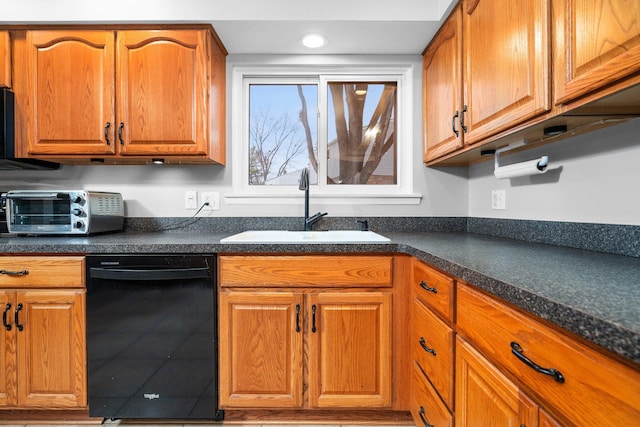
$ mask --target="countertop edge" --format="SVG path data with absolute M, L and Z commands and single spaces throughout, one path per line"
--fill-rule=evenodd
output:
M 35 254 L 79 254 L 102 253 L 125 253 L 129 252 L 144 253 L 158 252 L 163 253 L 215 253 L 219 254 L 252 253 L 396 253 L 409 255 L 483 290 L 521 309 L 606 349 L 629 361 L 640 364 L 640 334 L 615 323 L 522 288 L 516 284 L 507 282 L 457 263 L 435 254 L 426 249 L 421 249 L 392 236 L 390 243 L 360 244 L 309 244 L 305 245 L 259 244 L 222 244 L 218 241 L 229 233 L 221 233 L 208 235 L 208 242 L 197 241 L 155 241 L 151 238 L 145 239 L 145 234 L 139 234 L 137 240 L 126 242 L 127 238 L 111 237 L 103 240 L 90 238 L 62 243 L 50 238 L 31 240 L 25 238 L 19 242 L 10 242 L 6 245 L 1 245 L 2 253 L 6 255 Z

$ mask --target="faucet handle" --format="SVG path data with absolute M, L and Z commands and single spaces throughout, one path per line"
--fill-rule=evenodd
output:
M 368 222 L 367 220 L 357 220 L 357 223 L 360 224 L 360 231 L 369 231 Z

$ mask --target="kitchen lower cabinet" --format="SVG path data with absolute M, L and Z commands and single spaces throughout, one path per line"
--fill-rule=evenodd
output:
M 457 283 L 457 333 L 500 372 L 519 384 L 535 402 L 565 425 L 631 426 L 640 423 L 640 372 L 605 355 L 587 346 L 578 340 L 510 307 L 503 303 L 465 284 Z M 456 387 L 464 386 L 463 379 L 472 373 L 462 373 L 458 370 L 467 363 L 464 357 L 460 360 L 458 356 L 474 353 L 459 341 L 457 358 Z M 483 411 L 481 406 L 468 405 L 465 410 L 469 413 L 471 425 L 482 425 L 473 422 L 473 418 Z M 456 420 L 461 409 L 461 400 L 466 398 L 466 392 L 456 389 Z M 546 425 L 554 425 L 544 417 Z
M 219 294 L 219 369 L 220 391 L 219 397 L 221 407 L 270 407 L 302 407 L 303 374 L 302 369 L 303 345 L 303 333 L 301 329 L 303 297 L 300 293 L 289 292 L 247 291 L 224 291 Z
M 11 56 L 10 33 L 8 30 L 0 30 L 0 88 L 5 87 L 11 88 Z
M 456 427 L 501 426 L 521 426 L 534 427 L 538 425 L 538 407 L 513 383 L 471 346 L 458 336 L 456 343 Z
M 3 326 L 0 341 L 0 409 L 62 409 L 85 408 L 87 404 L 86 377 L 84 258 L 80 257 L 0 257 L 0 300 L 3 312 Z
M 639 368 L 621 362 L 566 332 L 523 312 L 461 280 L 414 259 L 410 276 L 412 313 L 410 347 L 412 351 L 408 364 L 413 371 L 411 382 L 411 412 L 416 426 L 437 427 L 534 426 L 549 427 L 594 425 L 605 426 L 640 425 L 640 372 Z
M 392 310 L 391 271 L 392 257 L 384 256 L 361 257 L 333 256 L 223 256 L 219 256 L 219 283 L 220 403 L 222 408 L 360 408 L 392 408 Z M 313 288 L 308 282 L 314 280 L 322 285 Z M 357 259 L 362 259 L 365 264 L 359 265 Z
M 335 407 L 391 407 L 391 324 L 392 300 L 390 291 L 375 291 L 373 292 L 331 292 L 309 293 L 307 306 L 310 306 L 311 320 L 309 339 L 309 391 L 310 407 L 330 408 Z

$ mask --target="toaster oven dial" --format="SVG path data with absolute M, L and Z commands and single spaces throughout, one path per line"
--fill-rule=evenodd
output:
M 72 214 L 76 216 L 82 216 L 84 213 L 82 209 L 78 208 L 75 208 L 72 210 Z
M 75 224 L 75 228 L 80 229 L 82 229 L 84 227 L 84 223 L 81 221 L 77 221 Z
M 82 196 L 78 195 L 77 195 L 73 198 L 72 202 L 77 204 L 81 204 L 83 201 L 84 200 Z

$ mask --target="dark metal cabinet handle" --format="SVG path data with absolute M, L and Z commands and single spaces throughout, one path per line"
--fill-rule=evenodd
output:
M 427 422 L 425 415 L 426 413 L 425 408 L 422 406 L 420 406 L 419 415 L 425 427 L 434 427 L 434 425 Z
M 537 372 L 543 374 L 553 377 L 555 381 L 561 384 L 565 382 L 565 379 L 561 372 L 553 368 L 544 368 L 538 365 L 523 354 L 524 351 L 520 344 L 514 341 L 511 344 L 512 352 L 517 358 Z
M 296 308 L 295 306 L 296 312 L 296 323 L 295 328 L 296 332 L 300 332 L 300 304 L 296 304 Z
M 3 314 L 2 319 L 4 328 L 8 331 L 9 331 L 12 329 L 11 324 L 7 323 L 7 314 L 8 312 L 11 308 L 11 303 L 7 303 L 3 312 Z
M 316 333 L 316 304 L 312 305 L 312 332 L 315 333 Z
M 431 355 L 436 356 L 436 350 L 432 348 L 427 347 L 425 338 L 423 337 L 421 337 L 419 341 L 419 343 L 423 349 L 427 352 L 433 354 Z
M 111 126 L 111 122 L 107 122 L 104 128 L 104 136 L 106 143 L 106 145 L 110 145 L 111 142 L 109 138 L 109 130 Z
M 465 126 L 465 114 L 467 111 L 467 105 L 464 105 L 463 108 L 462 112 L 460 116 L 460 125 L 463 132 L 463 133 L 467 133 L 467 126 Z
M 420 285 L 424 290 L 431 292 L 435 294 L 437 294 L 437 288 L 433 287 L 429 287 L 423 280 L 422 282 L 421 280 Z
M 453 133 L 454 133 L 457 138 L 459 136 L 459 132 L 455 127 L 455 121 L 459 116 L 459 112 L 457 109 L 455 113 L 452 117 L 451 125 Z
M 24 328 L 24 326 L 23 325 L 19 323 L 19 313 L 22 309 L 23 307 L 22 303 L 19 303 L 16 308 L 14 316 L 14 324 L 15 324 L 18 331 L 22 331 Z
M 16 271 L 11 271 L 2 269 L 1 271 L 0 269 L 0 274 L 11 275 L 28 275 L 29 273 L 29 271 L 25 269 L 26 270 Z
M 120 142 L 121 145 L 124 145 L 123 134 L 124 124 L 122 121 L 119 125 L 118 130 L 118 138 Z

